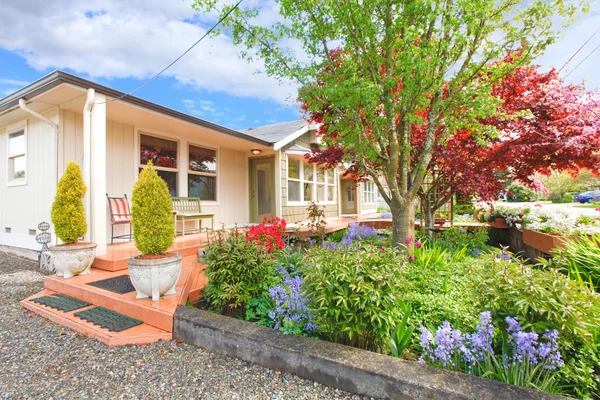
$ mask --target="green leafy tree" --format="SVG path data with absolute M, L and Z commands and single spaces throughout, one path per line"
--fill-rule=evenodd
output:
M 575 193 L 600 187 L 600 178 L 593 174 L 590 170 L 582 169 L 576 177 L 565 171 L 560 173 L 554 172 L 548 176 L 539 175 L 538 178 L 549 191 L 548 198 L 554 202 L 562 202 L 566 193 Z
M 86 233 L 88 228 L 85 213 L 84 205 L 82 200 L 87 190 L 87 188 L 83 180 L 81 170 L 77 163 L 72 161 L 68 163 L 65 173 L 59 181 L 56 196 L 52 205 L 51 218 L 54 228 L 56 236 L 65 244 L 74 243 Z
M 132 192 L 132 207 L 133 233 L 137 249 L 145 255 L 149 254 L 164 255 L 173 242 L 174 238 L 174 225 L 172 211 L 172 202 L 166 182 L 158 176 L 150 161 L 141 172 Z
M 555 0 L 513 1 L 462 0 L 437 2 L 429 0 L 406 1 L 370 0 L 355 2 L 332 0 L 276 0 L 281 19 L 269 27 L 253 24 L 258 13 L 256 9 L 234 9 L 214 35 L 231 32 L 234 43 L 242 46 L 241 56 L 247 60 L 262 59 L 266 73 L 283 81 L 297 81 L 302 87 L 298 96 L 308 113 L 322 112 L 327 107 L 327 133 L 336 135 L 334 140 L 324 136 L 325 145 L 337 144 L 346 155 L 344 160 L 357 166 L 360 172 L 373 178 L 393 214 L 393 242 L 398 245 L 407 237 L 414 237 L 414 200 L 425 176 L 436 142 L 444 140 L 439 130 L 453 132 L 462 128 L 481 133 L 481 137 L 494 132 L 493 128 L 482 127 L 478 121 L 497 112 L 500 103 L 491 93 L 492 84 L 542 53 L 557 38 L 557 30 L 571 22 L 574 16 L 587 6 Z M 216 0 L 195 0 L 194 6 L 198 11 L 228 13 L 233 6 L 220 6 Z M 410 139 L 415 124 L 425 131 L 423 144 L 415 154 Z M 501 63 L 491 68 L 493 61 L 520 49 L 520 57 L 511 64 Z M 304 54 L 298 56 L 290 47 L 300 44 Z M 384 177 L 390 189 L 384 190 L 379 177 Z

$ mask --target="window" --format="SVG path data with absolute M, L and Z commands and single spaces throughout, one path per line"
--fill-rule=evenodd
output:
M 375 195 L 376 190 L 375 185 L 373 182 L 365 182 L 363 187 L 364 199 L 364 203 L 367 204 L 371 204 L 375 203 L 376 193 Z
M 217 201 L 217 151 L 193 145 L 189 145 L 188 189 L 188 197 L 198 197 L 202 200 L 213 201 Z
M 26 149 L 27 145 L 26 140 L 26 136 L 24 131 L 19 131 L 8 135 L 8 181 L 16 183 L 21 182 L 25 182 L 26 178 Z
M 177 196 L 178 168 L 178 142 L 152 136 L 141 134 L 140 141 L 140 170 L 151 160 L 158 174 L 167 184 L 170 193 L 173 197 Z
M 300 170 L 301 160 L 288 158 L 288 201 L 300 201 L 300 183 Z
M 315 166 L 314 164 L 310 164 L 302 159 L 288 157 L 288 172 L 287 176 L 288 190 L 288 201 L 295 202 L 308 202 L 312 201 L 323 202 L 335 202 L 335 174 L 334 170 L 324 170 Z

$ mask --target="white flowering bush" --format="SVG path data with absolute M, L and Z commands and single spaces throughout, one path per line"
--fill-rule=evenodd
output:
M 520 208 L 516 207 L 504 206 L 501 205 L 494 208 L 493 217 L 496 218 L 504 218 L 507 224 L 512 227 L 516 227 L 521 220 L 524 214 L 526 213 L 525 209 Z
M 523 228 L 525 229 L 560 235 L 591 235 L 600 233 L 600 221 L 596 220 L 592 221 L 583 221 L 578 217 L 563 210 L 553 209 L 545 209 L 541 208 L 534 208 L 527 214 L 523 218 Z

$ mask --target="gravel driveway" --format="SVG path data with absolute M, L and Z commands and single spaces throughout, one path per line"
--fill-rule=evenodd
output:
M 104 399 L 185 399 L 189 398 L 220 399 L 362 399 L 356 396 L 287 374 L 250 364 L 239 360 L 217 355 L 195 347 L 170 341 L 143 346 L 127 346 L 112 348 L 29 313 L 20 307 L 18 301 L 42 289 L 43 276 L 38 272 L 36 263 L 0 252 L 0 399 L 38 398 L 45 399 L 99 398 Z

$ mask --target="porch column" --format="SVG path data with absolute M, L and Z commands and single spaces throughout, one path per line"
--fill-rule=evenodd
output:
M 91 206 L 91 216 L 90 225 L 91 241 L 97 244 L 96 255 L 100 256 L 106 254 L 107 233 L 106 190 L 106 152 L 107 148 L 106 143 L 106 96 L 95 92 L 94 105 L 92 112 L 91 147 L 91 181 L 89 186 Z
M 83 179 L 85 184 L 88 189 L 84 197 L 84 205 L 86 220 L 88 223 L 88 230 L 84 237 L 84 241 L 91 242 L 91 193 L 91 158 L 92 148 L 91 142 L 92 120 L 92 112 L 93 104 L 95 101 L 95 90 L 90 88 L 87 94 L 87 99 L 83 109 L 83 154 L 82 163 Z

